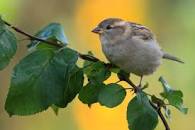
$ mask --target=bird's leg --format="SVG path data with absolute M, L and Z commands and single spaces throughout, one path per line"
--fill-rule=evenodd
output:
M 138 87 L 142 88 L 140 87 L 142 87 L 142 82 L 143 76 L 144 75 L 140 76 L 140 81 Z

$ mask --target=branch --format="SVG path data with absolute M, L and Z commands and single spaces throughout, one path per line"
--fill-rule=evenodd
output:
M 51 45 L 61 48 L 65 45 L 58 44 L 57 42 L 54 42 L 42 39 L 37 37 L 25 32 L 22 30 L 14 26 L 6 21 L 3 21 L 4 23 L 15 31 L 27 37 L 31 40 L 33 40 L 43 42 L 48 44 Z M 161 111 L 161 107 L 159 105 L 155 106 L 152 102 L 151 100 L 150 102 L 151 106 L 156 110 L 164 125 L 166 129 L 166 130 L 170 130 L 168 123 L 167 123 L 165 118 Z M 99 59 L 93 56 L 85 54 L 80 54 L 82 53 L 76 52 L 78 53 L 80 58 L 84 60 L 93 61 L 91 62 L 96 62 L 100 61 Z M 125 81 L 130 85 L 132 86 L 135 92 L 136 93 L 140 91 L 143 91 L 138 87 L 128 78 L 124 77 L 124 81 Z
M 149 101 L 151 105 L 156 111 L 161 119 L 165 127 L 165 130 L 170 130 L 170 128 L 164 116 L 161 111 L 161 107 L 158 103 L 157 106 L 153 104 L 153 103 L 150 99 Z M 138 88 L 129 78 L 125 78 L 124 76 L 124 81 L 125 81 L 130 85 L 132 86 L 135 92 L 136 93 L 140 91 L 142 91 L 139 86 Z
M 161 106 L 159 105 L 155 106 L 157 105 L 155 105 L 150 101 L 151 106 L 156 110 L 163 123 L 165 127 L 165 130 L 170 130 L 170 128 L 164 116 L 161 111 Z
M 48 41 L 34 36 L 27 33 L 16 27 L 12 25 L 6 21 L 3 21 L 5 24 L 17 32 L 23 35 L 28 37 L 30 40 L 34 40 L 46 43 L 57 47 L 62 47 L 64 46 L 55 42 Z
M 91 62 L 96 62 L 101 61 L 99 59 L 93 56 L 85 54 L 82 54 L 78 52 L 80 58 L 84 60 L 93 61 Z
M 159 106 L 157 110 L 159 116 L 160 116 L 161 119 L 166 129 L 166 130 L 170 130 L 170 128 L 164 116 L 161 111 L 161 108 Z
M 132 86 L 136 94 L 140 89 L 140 88 L 135 85 L 129 78 L 125 77 L 124 76 L 124 81 L 125 81 L 131 86 Z
M 60 48 L 64 46 L 65 45 L 59 44 L 56 42 L 54 42 L 42 39 L 34 36 L 26 32 L 25 32 L 22 30 L 14 26 L 6 21 L 3 20 L 4 23 L 15 31 L 27 37 L 31 40 L 33 40 L 43 42 L 53 46 L 59 47 Z M 94 62 L 101 61 L 95 57 L 94 57 L 90 55 L 84 54 L 80 54 L 82 53 L 76 52 L 78 53 L 80 58 L 84 60 L 86 60 Z

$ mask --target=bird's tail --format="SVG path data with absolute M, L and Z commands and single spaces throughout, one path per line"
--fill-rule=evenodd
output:
M 172 60 L 180 63 L 184 63 L 182 60 L 176 57 L 171 55 L 171 54 L 164 52 L 163 53 L 163 58 L 166 59 Z

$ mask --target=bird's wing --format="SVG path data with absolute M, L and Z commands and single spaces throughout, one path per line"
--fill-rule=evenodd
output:
M 131 26 L 132 30 L 132 32 L 131 36 L 133 37 L 137 37 L 145 41 L 154 39 L 154 36 L 150 29 L 149 29 L 146 27 L 140 24 L 135 23 L 131 22 L 129 22 Z M 163 57 L 162 58 L 171 60 L 176 61 L 182 63 L 184 63 L 182 60 L 170 54 L 165 52 L 162 50 L 161 50 L 163 54 Z
M 154 38 L 154 36 L 150 29 L 149 29 L 146 27 L 140 24 L 135 23 L 131 22 L 130 22 L 132 29 L 132 37 L 137 37 L 143 40 L 150 40 Z

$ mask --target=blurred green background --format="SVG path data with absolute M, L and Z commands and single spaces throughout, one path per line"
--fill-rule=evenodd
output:
M 174 88 L 182 90 L 184 94 L 184 103 L 189 109 L 188 115 L 184 115 L 173 108 L 172 117 L 169 123 L 172 130 L 195 130 L 195 102 L 193 101 L 195 90 L 194 84 L 195 76 L 195 0 L 110 0 L 27 0 L 0 0 L 0 14 L 8 21 L 26 31 L 33 34 L 42 27 L 51 22 L 59 22 L 64 25 L 65 31 L 69 41 L 70 47 L 74 48 L 84 53 L 90 50 L 92 50 L 96 56 L 104 60 L 106 60 L 102 53 L 98 37 L 90 32 L 93 27 L 104 18 L 111 17 L 118 17 L 143 24 L 151 28 L 156 34 L 159 42 L 163 49 L 181 58 L 185 61 L 184 65 L 178 64 L 174 62 L 166 61 L 163 64 L 155 74 L 144 78 L 144 82 L 148 81 L 150 85 L 148 91 L 152 93 L 157 93 L 162 90 L 158 81 L 159 76 L 163 75 Z M 124 103 L 113 109 L 108 109 L 97 104 L 90 109 L 81 103 L 77 99 L 66 108 L 61 110 L 60 111 L 59 116 L 55 116 L 52 110 L 50 109 L 44 112 L 31 116 L 21 117 L 15 116 L 10 118 L 4 109 L 4 105 L 9 86 L 10 77 L 13 66 L 24 56 L 26 55 L 26 45 L 27 41 L 23 41 L 19 43 L 19 48 L 17 54 L 10 65 L 4 70 L 0 72 L 0 130 L 127 130 L 126 111 L 127 104 L 132 95 L 129 95 Z M 157 129 L 160 130 L 165 130 L 161 122 Z M 18 35 L 18 39 L 19 41 L 25 37 Z M 133 76 L 133 80 L 137 81 L 137 77 Z M 108 81 L 109 82 L 114 81 L 114 78 Z

